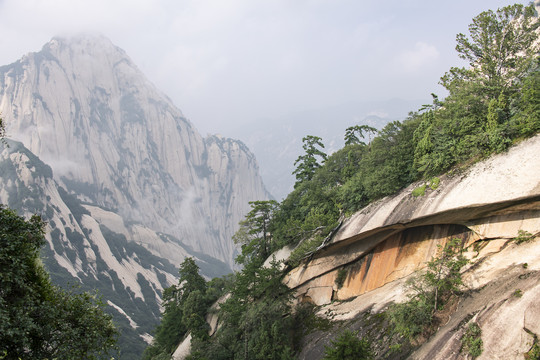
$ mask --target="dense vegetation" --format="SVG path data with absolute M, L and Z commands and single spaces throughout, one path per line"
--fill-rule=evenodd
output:
M 467 262 L 462 253 L 462 242 L 458 239 L 454 239 L 445 245 L 438 257 L 434 257 L 428 262 L 426 271 L 408 280 L 407 285 L 410 289 L 408 302 L 393 305 L 388 311 L 394 331 L 410 341 L 414 341 L 417 336 L 423 333 L 429 333 L 433 330 L 433 326 L 439 326 L 434 321 L 434 317 L 437 311 L 442 309 L 452 296 L 458 293 L 462 284 L 461 269 Z
M 410 114 L 404 121 L 389 123 L 370 140 L 376 130 L 365 126 L 351 126 L 345 133 L 345 147 L 329 156 L 324 155 L 322 139 L 310 135 L 304 138 L 304 153 L 297 161 L 295 188 L 277 208 L 268 227 L 274 236 L 275 249 L 287 244 L 300 245 L 290 259 L 292 265 L 319 245 L 339 222 L 340 217 L 358 210 L 375 200 L 394 193 L 415 181 L 424 179 L 428 182 L 439 174 L 468 165 L 494 153 L 504 151 L 513 144 L 540 131 L 540 66 L 538 32 L 539 22 L 532 5 L 525 6 L 517 4 L 494 11 L 486 11 L 475 17 L 469 27 L 470 37 L 458 33 L 456 49 L 460 57 L 470 62 L 467 68 L 451 68 L 439 81 L 448 91 L 448 95 L 443 101 L 433 94 L 433 102 Z
M 359 339 L 358 335 L 349 330 L 345 330 L 342 334 L 338 336 L 335 340 L 331 342 L 331 346 L 325 348 L 325 355 L 323 360 L 370 360 L 374 358 L 369 341 L 365 339 Z
M 95 359 L 108 358 L 116 343 L 117 331 L 109 315 L 104 313 L 104 305 L 95 294 L 84 292 L 66 291 L 52 284 L 48 275 L 40 261 L 39 250 L 45 244 L 43 228 L 44 224 L 39 216 L 34 216 L 27 221 L 10 209 L 0 206 L 0 359 Z
M 190 331 L 194 339 L 207 340 L 209 328 L 205 320 L 209 307 L 223 294 L 227 278 L 216 278 L 208 283 L 199 273 L 199 268 L 193 258 L 187 257 L 180 266 L 178 285 L 173 285 L 163 291 L 163 306 L 162 321 L 157 328 L 153 344 L 144 351 L 143 359 L 168 359 L 186 333 Z
M 237 260 L 243 267 L 225 288 L 230 296 L 221 304 L 219 312 L 221 327 L 211 338 L 203 331 L 199 321 L 192 330 L 193 344 L 191 359 L 291 359 L 299 349 L 297 341 L 308 329 L 310 313 L 300 310 L 292 311 L 289 291 L 282 281 L 284 274 L 282 267 L 294 266 L 329 239 L 344 217 L 378 199 L 394 193 L 415 181 L 422 180 L 434 189 L 438 184 L 438 175 L 450 171 L 456 171 L 494 153 L 504 151 L 511 145 L 540 131 L 540 66 L 538 32 L 539 22 L 533 6 L 524 6 L 519 4 L 479 14 L 469 27 L 469 37 L 458 33 L 456 51 L 469 63 L 467 68 L 452 68 L 440 79 L 449 94 L 443 101 L 433 94 L 433 102 L 410 114 L 404 121 L 390 123 L 380 130 L 358 125 L 345 129 L 345 147 L 329 156 L 325 153 L 323 140 L 315 135 L 303 138 L 304 152 L 295 163 L 296 183 L 292 192 L 280 203 L 273 201 L 251 202 L 251 209 L 234 238 L 243 250 Z M 395 327 L 405 337 L 414 337 L 431 324 L 434 314 L 456 290 L 460 283 L 459 270 L 463 264 L 456 244 L 452 243 L 443 250 L 443 256 L 428 263 L 428 272 L 416 284 L 417 288 L 408 304 L 394 308 L 390 316 Z M 327 358 L 345 355 L 353 345 L 364 350 L 367 358 L 372 355 L 367 344 L 346 333 L 327 350 Z M 159 333 L 168 322 L 183 328 L 174 335 L 177 344 L 189 329 L 183 312 L 177 309 L 176 323 L 169 318 L 169 299 L 166 295 L 164 316 L 154 347 L 161 342 Z M 296 247 L 286 265 L 273 262 L 262 266 L 271 253 L 285 246 Z M 154 359 L 170 356 L 175 345 L 172 340 L 159 356 L 147 356 Z M 421 196 L 424 191 L 417 191 L 414 195 Z

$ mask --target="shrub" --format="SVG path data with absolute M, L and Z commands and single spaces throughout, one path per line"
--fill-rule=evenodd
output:
M 520 229 L 518 232 L 518 236 L 514 238 L 517 244 L 521 244 L 532 240 L 536 237 L 534 235 L 527 231 L 523 230 Z
M 440 183 L 440 178 L 436 177 L 434 177 L 430 179 L 429 186 L 432 190 L 435 190 L 439 187 Z
M 535 341 L 532 347 L 524 356 L 525 360 L 540 360 L 540 346 L 537 341 L 537 339 L 535 339 Z
M 469 325 L 464 334 L 461 340 L 462 344 L 461 351 L 466 353 L 470 355 L 473 359 L 477 358 L 482 353 L 483 349 L 483 343 L 481 337 L 481 329 L 477 323 L 474 322 Z
M 415 197 L 424 196 L 425 194 L 426 189 L 427 185 L 425 184 L 423 185 L 418 187 L 413 190 L 411 194 Z
M 331 342 L 331 347 L 325 346 L 325 355 L 323 360 L 364 360 L 373 359 L 373 353 L 371 349 L 371 345 L 369 341 L 363 338 L 359 340 L 358 334 L 349 330 L 345 330 L 339 337 Z
M 423 332 L 425 328 L 431 324 L 432 316 L 432 306 L 424 301 L 411 300 L 407 302 L 393 305 L 390 309 L 389 312 L 390 319 L 394 327 L 394 331 L 404 337 L 412 341 L 415 337 Z
M 412 340 L 418 335 L 422 333 L 431 323 L 435 312 L 441 308 L 451 295 L 457 293 L 462 282 L 460 270 L 467 261 L 462 254 L 460 241 L 456 238 L 449 241 L 442 250 L 439 256 L 431 259 L 427 264 L 427 268 L 425 273 L 412 278 L 407 282 L 407 286 L 412 290 L 408 302 L 394 305 L 389 309 L 389 316 L 396 332 Z

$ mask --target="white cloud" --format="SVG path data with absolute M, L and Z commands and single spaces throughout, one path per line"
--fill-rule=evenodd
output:
M 426 66 L 431 64 L 439 59 L 439 52 L 435 46 L 422 42 L 417 42 L 412 50 L 407 50 L 402 52 L 398 55 L 396 59 L 398 63 L 399 68 L 407 72 L 416 72 L 423 69 Z
M 389 116 L 388 112 L 384 111 L 376 110 L 372 110 L 374 111 L 370 111 L 366 116 L 376 116 L 382 118 L 387 118 Z

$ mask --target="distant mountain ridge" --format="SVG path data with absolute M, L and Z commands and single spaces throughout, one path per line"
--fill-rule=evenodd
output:
M 8 139 L 0 143 L 0 202 L 16 210 L 21 215 L 40 214 L 47 224 L 46 237 L 48 244 L 42 249 L 43 261 L 54 283 L 68 287 L 80 284 L 83 290 L 98 290 L 120 330 L 120 359 L 139 359 L 159 319 L 162 290 L 176 282 L 178 265 L 188 256 L 192 256 L 208 279 L 231 272 L 236 250 L 231 238 L 239 222 L 249 210 L 249 201 L 266 199 L 270 196 L 261 180 L 256 158 L 242 142 L 217 136 L 203 138 L 168 98 L 153 86 L 122 51 L 104 37 L 82 36 L 70 39 L 55 38 L 36 53 L 30 53 L 15 63 L 0 67 L 0 113 L 5 123 Z
M 285 198 L 293 189 L 295 178 L 292 174 L 295 160 L 303 154 L 302 143 L 302 138 L 308 135 L 312 135 L 321 137 L 325 146 L 325 153 L 330 154 L 340 149 L 344 144 L 344 135 L 347 128 L 356 125 L 368 125 L 381 130 L 387 123 L 397 120 L 403 121 L 409 112 L 419 109 L 422 104 L 430 103 L 430 99 L 418 100 L 391 99 L 384 101 L 362 101 L 345 103 L 340 105 L 310 110 L 284 115 L 277 118 L 267 119 L 238 126 L 229 131 L 243 140 L 255 154 L 260 165 L 262 177 L 270 193 L 277 199 Z
M 127 220 L 138 221 L 155 230 L 171 234 L 196 250 L 218 258 L 232 266 L 235 253 L 234 247 L 230 240 L 238 223 L 249 209 L 248 202 L 270 197 L 260 177 L 257 163 L 252 153 L 239 141 L 214 136 L 203 138 L 170 99 L 155 88 L 137 68 L 123 51 L 101 36 L 82 35 L 71 39 L 55 38 L 45 45 L 40 52 L 28 54 L 15 63 L 0 68 L 0 110 L 6 122 L 8 136 L 20 141 L 42 160 L 54 169 L 56 180 L 71 193 L 86 202 L 113 210 Z

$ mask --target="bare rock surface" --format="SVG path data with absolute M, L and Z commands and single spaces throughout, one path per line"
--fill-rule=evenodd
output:
M 86 202 L 112 210 L 127 220 L 139 222 L 154 230 L 171 234 L 194 249 L 222 260 L 232 266 L 235 248 L 230 239 L 249 208 L 248 201 L 269 199 L 258 172 L 258 166 L 254 156 L 241 141 L 214 136 L 203 138 L 177 107 L 146 78 L 124 52 L 105 38 L 99 36 L 82 35 L 72 38 L 55 38 L 45 45 L 40 52 L 28 54 L 13 64 L 0 67 L 0 112 L 6 123 L 8 137 L 20 141 L 36 155 L 53 168 L 55 177 L 65 188 Z M 162 256 L 167 258 L 170 253 L 162 252 Z
M 407 224 L 428 217 L 448 223 L 452 221 L 452 210 L 459 210 L 458 220 L 466 221 L 468 217 L 474 218 L 476 214 L 472 210 L 469 214 L 463 209 L 481 210 L 483 205 L 489 205 L 536 196 L 540 194 L 540 136 L 538 135 L 532 138 L 522 142 L 505 153 L 499 154 L 472 166 L 461 174 L 447 175 L 441 177 L 439 186 L 434 190 L 427 188 L 424 196 L 415 197 L 411 196 L 411 191 L 422 184 L 415 183 L 394 196 L 385 198 L 368 206 L 348 219 L 333 239 L 333 243 L 343 241 L 375 229 L 379 229 L 398 224 Z M 437 214 L 446 215 L 439 218 Z
M 414 359 L 470 359 L 462 350 L 463 337 L 469 324 L 475 323 L 480 327 L 483 351 L 478 359 L 522 359 L 540 337 L 540 172 L 540 135 L 516 145 L 506 153 L 496 155 L 458 174 L 442 176 L 438 189 L 427 189 L 425 196 L 413 197 L 410 192 L 423 183 L 414 184 L 396 195 L 379 201 L 358 212 L 345 222 L 331 242 L 289 272 L 285 279 L 286 284 L 295 290 L 297 299 L 319 305 L 318 315 L 334 322 L 332 330 L 315 332 L 306 337 L 300 359 L 322 359 L 325 346 L 345 328 L 349 327 L 363 333 L 372 326 L 377 316 L 391 305 L 408 300 L 406 281 L 425 266 L 450 239 L 459 239 L 470 262 L 462 269 L 465 293 L 447 309 L 447 318 L 432 336 L 409 355 L 410 348 L 391 354 L 385 353 L 383 348 L 378 348 L 377 358 Z M 374 341 L 385 343 L 389 337 L 381 332 Z
M 482 254 L 500 250 L 504 240 L 516 237 L 521 230 L 534 234 L 540 232 L 540 159 L 536 154 L 540 153 L 540 135 L 514 146 L 506 153 L 497 155 L 473 166 L 459 175 L 442 177 L 438 188 L 427 190 L 424 196 L 414 197 L 410 192 L 422 183 L 414 184 L 392 197 L 388 197 L 368 206 L 346 220 L 330 243 L 288 273 L 285 280 L 288 286 L 295 289 L 298 297 L 305 297 L 319 305 L 360 295 L 415 272 L 425 265 L 449 239 L 459 238 L 465 247 L 484 241 L 483 245 L 478 247 Z M 347 274 L 342 285 L 335 284 L 339 270 Z M 509 188 L 508 192 L 499 190 Z

